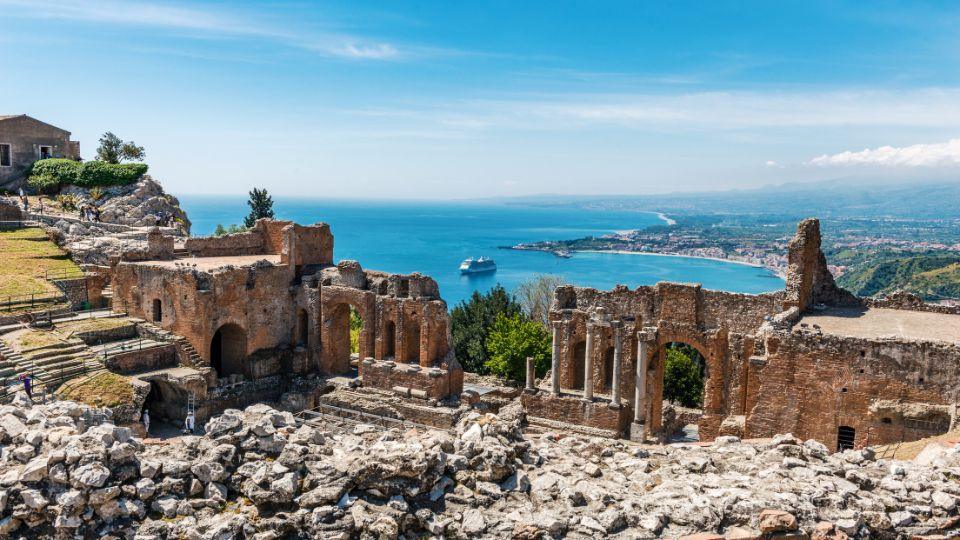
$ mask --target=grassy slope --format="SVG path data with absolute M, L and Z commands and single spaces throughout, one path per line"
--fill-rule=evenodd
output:
M 56 288 L 44 279 L 44 272 L 48 270 L 58 271 L 65 269 L 69 271 L 79 271 L 77 265 L 59 248 L 49 239 L 41 228 L 28 228 L 10 231 L 0 231 L 0 295 L 0 303 L 8 296 L 56 293 Z
M 61 391 L 61 398 L 80 402 L 97 407 L 113 407 L 118 405 L 132 403 L 134 394 L 133 387 L 127 377 L 108 372 L 104 372 L 75 383 L 71 382 L 66 390 Z

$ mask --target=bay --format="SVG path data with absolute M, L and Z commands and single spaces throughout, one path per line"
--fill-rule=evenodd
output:
M 563 259 L 548 253 L 497 249 L 522 242 L 566 239 L 607 234 L 619 230 L 637 229 L 664 222 L 653 213 L 598 210 L 577 210 L 482 202 L 419 202 L 369 201 L 274 197 L 276 218 L 310 224 L 323 221 L 330 224 L 334 237 L 335 260 L 356 259 L 364 268 L 397 273 L 419 272 L 434 278 L 439 284 L 441 295 L 451 307 L 476 291 L 486 291 L 498 282 L 510 291 L 538 274 L 558 275 L 575 285 L 609 289 L 620 283 L 632 287 L 666 281 L 701 283 L 705 288 L 755 294 L 784 288 L 784 281 L 766 269 L 730 262 L 684 257 L 605 253 L 574 253 L 571 259 Z M 212 234 L 217 224 L 240 224 L 248 211 L 245 196 L 181 195 L 179 199 L 193 223 L 192 234 Z M 459 273 L 459 264 L 466 257 L 491 256 L 497 263 L 497 273 L 465 276 Z

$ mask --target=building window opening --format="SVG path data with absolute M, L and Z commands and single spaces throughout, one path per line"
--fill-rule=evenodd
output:
M 306 346 L 308 342 L 308 315 L 306 311 L 301 309 L 298 313 L 297 334 L 296 344 L 299 346 Z
M 48 159 L 52 157 L 52 146 L 41 145 L 39 148 L 39 159 Z
M 393 321 L 387 321 L 385 327 L 385 331 L 383 339 L 384 340 L 383 347 L 383 357 L 386 359 L 393 359 L 395 356 L 396 326 Z
M 351 305 L 350 310 L 349 328 L 350 326 L 350 350 L 351 354 L 359 354 L 360 350 L 360 335 L 363 324 L 363 321 L 360 315 L 355 308 Z
M 838 429 L 838 437 L 837 450 L 842 451 L 855 448 L 854 447 L 856 432 L 854 428 L 849 426 L 840 426 Z
M 585 361 L 586 347 L 585 343 L 581 341 L 574 346 L 573 351 L 573 367 L 572 388 L 578 390 L 584 390 L 585 372 Z
M 4 167 L 8 167 L 12 166 L 12 153 L 10 144 L 0 144 L 0 166 Z
M 162 322 L 162 305 L 160 299 L 154 299 L 152 303 L 152 320 L 155 322 Z
M 612 392 L 613 381 L 614 347 L 610 346 L 605 350 L 603 367 L 604 371 L 604 385 L 603 392 Z
M 882 417 L 882 423 L 887 424 L 892 424 L 892 419 L 888 417 L 884 417 L 883 419 Z

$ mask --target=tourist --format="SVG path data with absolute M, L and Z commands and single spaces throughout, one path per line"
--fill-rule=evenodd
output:
M 194 434 L 195 420 L 194 412 L 190 411 L 187 415 L 185 420 L 184 427 L 184 433 Z
M 42 197 L 40 198 L 38 198 L 39 212 L 39 213 L 42 217 L 44 209 L 43 208 L 43 201 Z
M 149 409 L 144 409 L 141 419 L 145 432 L 144 430 L 145 435 L 149 434 L 150 422 Z
M 31 378 L 29 374 L 21 374 L 20 378 L 23 384 L 26 393 L 28 397 L 32 400 L 32 395 Z
M 92 210 L 93 216 L 93 220 L 98 223 L 102 222 L 101 221 L 101 212 L 98 207 L 94 207 Z
M 79 218 L 81 222 L 85 220 L 85 213 L 86 207 L 84 206 L 80 206 L 78 210 L 79 214 Z

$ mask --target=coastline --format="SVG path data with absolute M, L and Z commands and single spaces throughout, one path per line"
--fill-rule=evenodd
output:
M 667 226 L 672 226 L 676 225 L 677 221 L 667 216 L 662 212 L 649 212 L 655 214 L 659 218 L 665 222 Z
M 665 257 L 676 257 L 709 260 L 743 265 L 758 268 L 765 269 L 782 279 L 786 279 L 778 269 L 746 261 L 727 258 L 711 257 L 691 255 L 653 252 L 644 252 L 621 250 L 570 250 L 575 253 L 600 253 L 611 254 L 634 255 L 645 255 Z

